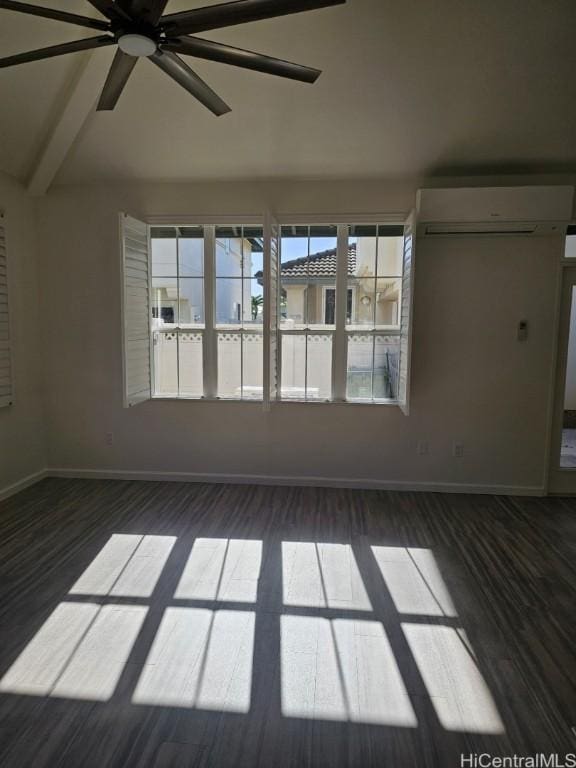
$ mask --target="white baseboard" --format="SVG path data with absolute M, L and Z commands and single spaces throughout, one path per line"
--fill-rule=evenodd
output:
M 49 468 L 32 474 L 5 488 L 0 490 L 0 500 L 6 499 L 47 477 L 90 479 L 128 480 L 166 482 L 185 482 L 204 483 L 323 487 L 421 492 L 429 492 L 523 496 L 546 496 L 545 489 L 540 486 L 518 486 L 428 482 L 391 481 L 366 478 L 337 478 L 310 476 L 277 476 L 259 475 L 151 471 L 131 470 L 101 470 L 78 468 Z
M 72 468 L 50 468 L 45 471 L 47 477 L 90 479 L 191 482 L 200 483 L 326 487 L 358 489 L 368 489 L 402 491 L 525 496 L 545 496 L 545 489 L 541 486 L 519 486 L 424 482 L 390 481 L 365 478 L 360 479 L 301 476 L 272 476 L 264 475 L 172 472 L 129 470 L 103 470 Z
M 0 490 L 0 501 L 4 500 L 47 477 L 50 474 L 45 470 L 41 470 L 29 475 L 15 483 Z

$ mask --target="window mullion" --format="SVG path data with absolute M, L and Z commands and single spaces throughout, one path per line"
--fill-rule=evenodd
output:
M 340 224 L 337 229 L 337 264 L 335 306 L 335 327 L 333 349 L 332 372 L 332 399 L 336 401 L 344 401 L 346 397 L 346 371 L 347 367 L 346 328 L 347 293 L 348 269 L 348 225 Z
M 180 340 L 181 320 L 180 316 L 181 304 L 180 277 L 180 231 L 179 227 L 176 231 L 176 269 L 177 291 L 177 310 L 176 345 L 176 361 L 177 369 L 176 373 L 177 391 L 177 396 L 180 397 Z
M 246 310 L 245 303 L 245 281 L 244 258 L 244 230 L 241 226 L 240 231 L 241 236 L 240 243 L 240 296 L 241 300 L 240 317 L 240 400 L 244 399 L 244 346 L 245 314 Z
M 304 400 L 308 401 L 308 345 L 309 331 L 310 330 L 306 329 L 304 339 L 305 339 L 304 362 Z
M 204 292 L 205 314 L 205 324 L 203 354 L 204 372 L 204 398 L 217 398 L 218 390 L 217 353 L 217 339 L 215 329 L 215 253 L 216 247 L 215 226 L 205 226 L 204 231 Z

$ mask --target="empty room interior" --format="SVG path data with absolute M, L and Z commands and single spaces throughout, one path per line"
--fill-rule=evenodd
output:
M 573 0 L 232 0 L 0 0 L 0 768 L 566 768 L 576 764 L 576 5 Z

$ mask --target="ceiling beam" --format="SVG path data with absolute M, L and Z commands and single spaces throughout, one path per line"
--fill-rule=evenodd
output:
M 52 125 L 50 132 L 39 153 L 30 175 L 27 187 L 30 195 L 41 196 L 47 192 L 63 163 L 69 151 L 89 116 L 93 111 L 103 86 L 106 74 L 106 70 L 100 52 L 93 52 L 87 56 L 80 66 L 70 85 L 67 93 Z

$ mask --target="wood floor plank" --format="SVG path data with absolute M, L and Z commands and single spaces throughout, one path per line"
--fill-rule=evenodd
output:
M 4 768 L 87 768 L 267 766 L 349 768 L 460 765 L 460 753 L 485 752 L 496 755 L 573 752 L 576 717 L 576 501 L 568 500 L 309 488 L 47 479 L 0 504 L 0 765 Z

